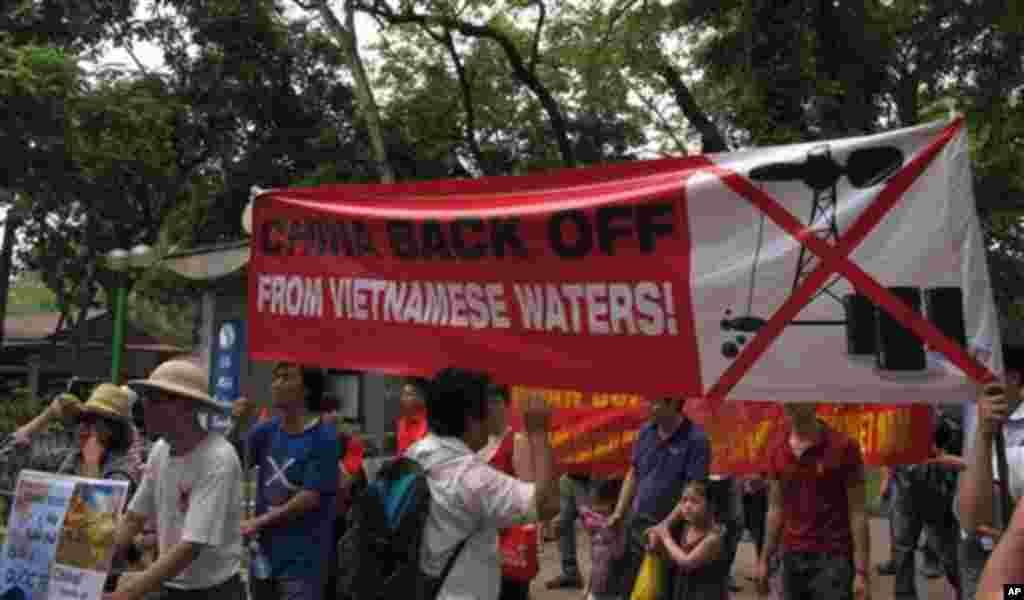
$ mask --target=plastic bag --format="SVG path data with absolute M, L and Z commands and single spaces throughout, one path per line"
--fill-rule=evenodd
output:
M 503 529 L 500 533 L 499 546 L 502 562 L 502 573 L 505 577 L 522 582 L 528 582 L 536 576 L 539 570 L 538 541 L 538 529 L 536 524 L 526 524 Z
M 658 600 L 664 586 L 664 567 L 661 557 L 649 552 L 646 553 L 637 576 L 631 595 L 629 600 Z

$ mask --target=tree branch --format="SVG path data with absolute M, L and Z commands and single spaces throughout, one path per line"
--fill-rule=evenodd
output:
M 475 121 L 475 110 L 470 83 L 464 66 L 457 52 L 450 30 L 446 29 L 442 40 L 449 52 L 458 77 L 466 116 L 465 137 L 476 162 L 482 172 L 486 175 L 491 174 L 484 161 L 483 154 L 477 139 Z
M 678 70 L 667 61 L 666 57 L 662 56 L 657 59 L 655 70 L 662 76 L 672 91 L 677 103 L 684 114 L 702 136 L 702 153 L 723 152 L 728 151 L 728 147 L 721 133 L 715 125 L 700 108 Z
M 391 183 L 396 180 L 395 173 L 388 159 L 379 110 L 374 97 L 371 85 L 359 52 L 354 17 L 356 7 L 362 5 L 351 0 L 345 0 L 346 23 L 344 25 L 328 4 L 327 0 L 317 0 L 303 4 L 295 0 L 291 0 L 301 7 L 307 6 L 318 12 L 330 31 L 341 45 L 355 81 L 354 92 L 368 131 L 376 169 L 382 182 Z
M 614 29 L 620 19 L 624 17 L 632 7 L 636 4 L 637 0 L 626 0 L 619 8 L 610 10 L 608 22 L 605 28 L 599 47 L 603 47 L 611 37 Z
M 440 26 L 460 33 L 469 37 L 489 39 L 499 44 L 506 56 L 514 76 L 536 96 L 549 118 L 565 166 L 573 168 L 576 164 L 575 154 L 568 137 L 566 122 L 557 101 L 546 87 L 527 66 L 514 42 L 505 34 L 489 26 L 482 26 L 445 16 L 420 14 L 412 12 L 395 13 L 388 7 L 380 8 L 380 2 L 376 2 L 373 6 L 360 3 L 361 8 L 366 12 L 378 15 L 393 25 L 400 24 L 424 24 Z
M 662 126 L 662 130 L 671 137 L 679 152 L 685 157 L 688 153 L 686 146 L 676 135 L 673 128 L 656 104 L 649 97 L 634 90 L 634 91 L 641 100 L 655 115 Z
M 546 7 L 543 0 L 536 0 L 535 3 L 538 7 L 539 12 L 538 19 L 535 29 L 531 53 L 529 61 L 529 72 L 536 74 L 536 64 L 538 59 L 540 42 L 542 29 L 545 23 L 546 15 Z

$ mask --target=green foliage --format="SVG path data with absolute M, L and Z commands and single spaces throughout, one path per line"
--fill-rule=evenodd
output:
M 11 432 L 21 425 L 26 423 L 40 413 L 48 404 L 50 400 L 31 396 L 29 388 L 19 387 L 5 393 L 4 397 L 0 398 L 0 435 L 5 435 Z
M 368 69 L 379 109 L 388 161 L 400 180 L 520 174 L 569 165 L 600 163 L 703 149 L 740 148 L 872 132 L 943 117 L 951 105 L 967 116 L 980 212 L 989 245 L 994 284 L 1003 310 L 1019 310 L 1014 300 L 1024 280 L 1020 217 L 1024 202 L 1024 108 L 1024 19 L 1019 8 L 995 1 L 807 3 L 795 0 L 674 0 L 669 2 L 357 0 L 344 5 L 374 17 L 381 28 Z M 0 185 L 18 190 L 29 212 L 23 234 L 32 247 L 21 259 L 44 274 L 59 306 L 71 314 L 102 301 L 101 288 L 113 289 L 110 273 L 94 267 L 105 250 L 144 242 L 167 250 L 241 238 L 239 218 L 251 188 L 380 180 L 369 116 L 357 103 L 350 54 L 326 14 L 348 27 L 341 4 L 310 0 L 303 12 L 290 0 L 157 0 L 148 10 L 117 0 L 7 2 L 0 18 L 0 107 L 10 116 L 0 127 L 0 149 L 9 161 Z M 153 314 L 162 327 L 184 332 L 195 290 L 171 276 L 147 274 L 134 288 L 141 318 Z M 139 39 L 161 48 L 166 66 L 161 73 L 106 69 L 85 77 L 77 66 L 103 43 L 129 49 Z
M 8 316 L 30 314 L 44 312 L 50 312 L 59 310 L 55 294 L 42 281 L 36 273 L 24 273 L 13 281 L 9 292 L 7 310 Z

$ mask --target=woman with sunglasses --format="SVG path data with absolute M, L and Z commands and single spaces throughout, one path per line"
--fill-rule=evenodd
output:
M 31 459 L 24 467 L 91 478 L 128 480 L 132 491 L 140 480 L 144 461 L 144 442 L 133 425 L 132 410 L 138 395 L 127 387 L 105 383 L 97 386 L 84 404 L 71 394 L 61 394 L 38 416 L 15 432 L 15 443 L 20 446 L 30 446 L 32 435 L 44 428 L 51 419 L 62 418 L 77 424 L 77 447 L 58 464 L 52 464 L 53 457 L 42 457 L 36 460 Z
M 66 393 L 58 395 L 42 413 L 13 433 L 17 446 L 30 447 L 32 435 L 43 429 L 54 418 L 77 424 L 77 446 L 58 463 L 54 462 L 59 455 L 30 453 L 21 468 L 101 479 L 125 480 L 129 482 L 129 499 L 132 495 L 143 477 L 143 469 L 148 452 L 146 443 L 133 424 L 133 408 L 139 396 L 128 387 L 105 383 L 94 388 L 84 405 L 74 394 Z M 115 562 L 114 569 L 118 571 L 142 567 L 155 559 L 155 529 L 149 525 L 136 541 L 136 551 L 129 560 L 136 565 Z M 105 588 L 109 591 L 115 589 L 119 576 L 109 577 Z

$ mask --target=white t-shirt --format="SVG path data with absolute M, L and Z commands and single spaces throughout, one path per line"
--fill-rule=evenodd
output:
M 1015 502 L 1019 502 L 1024 495 L 1024 447 L 1018 446 L 1006 447 L 1006 452 L 1008 471 L 1008 487 L 1011 497 Z M 995 453 L 995 449 L 993 447 L 993 479 L 997 481 L 999 480 L 997 460 Z
M 498 550 L 498 530 L 515 524 L 537 521 L 534 484 L 524 482 L 508 476 L 488 465 L 459 439 L 429 434 L 408 448 L 405 455 L 420 463 L 428 472 L 432 503 L 424 533 L 421 550 L 421 565 L 425 573 L 437 577 L 460 542 L 470 536 L 438 595 L 438 600 L 498 600 L 501 574 Z
M 203 548 L 193 563 L 181 573 L 164 584 L 170 587 L 190 590 L 208 588 L 221 583 L 238 573 L 242 551 L 241 523 L 242 513 L 242 469 L 235 449 L 221 435 L 211 433 L 187 455 L 171 456 L 169 446 L 163 439 L 153 446 L 146 467 L 146 473 L 129 507 L 130 512 L 156 517 L 159 548 L 162 554 L 182 541 L 202 544 Z

